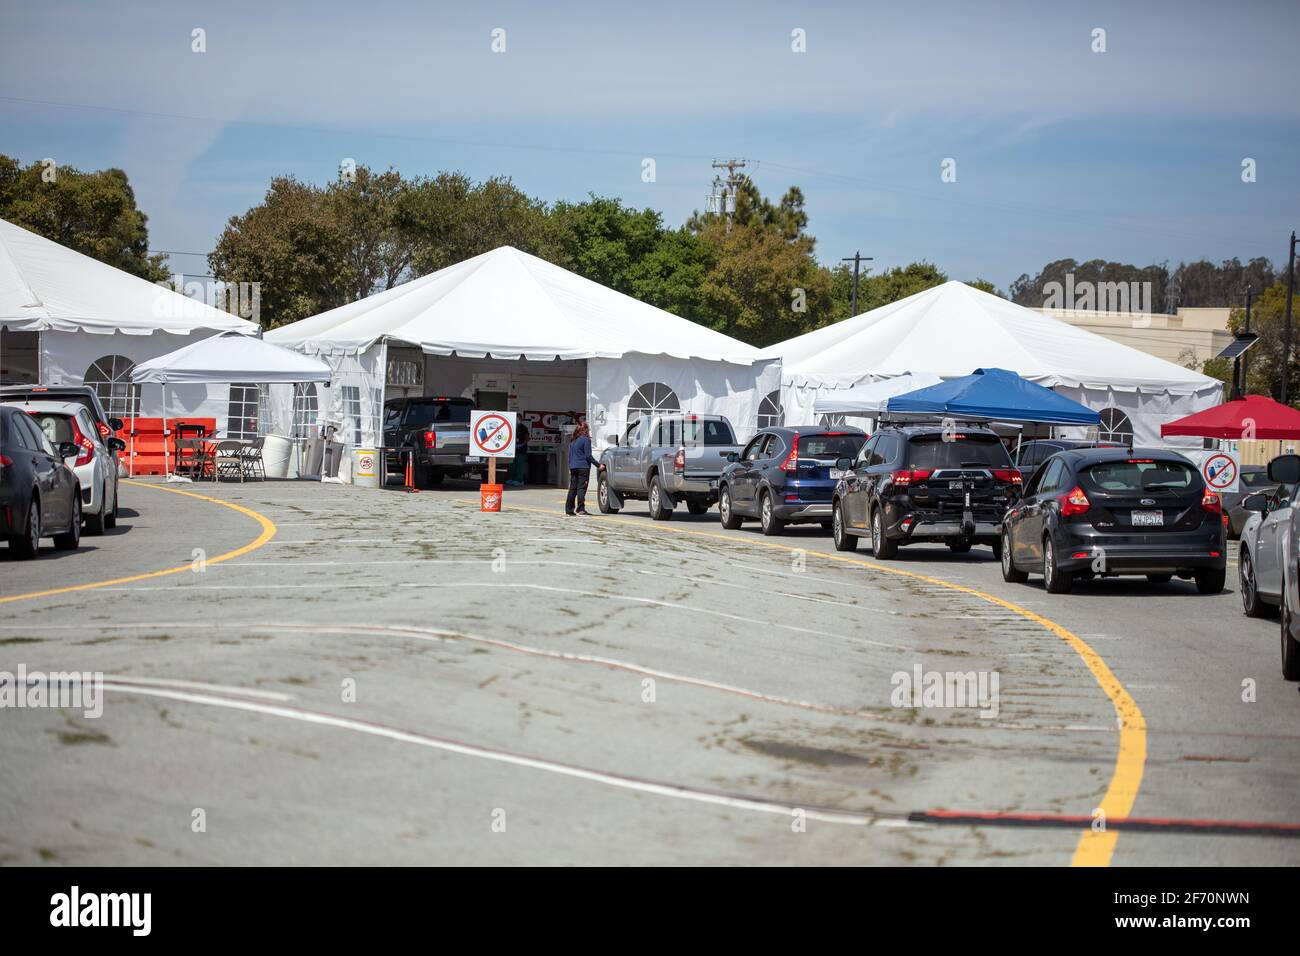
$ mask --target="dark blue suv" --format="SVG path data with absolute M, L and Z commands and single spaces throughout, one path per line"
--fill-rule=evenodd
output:
M 847 427 L 830 430 L 811 425 L 803 427 L 778 427 L 763 429 L 748 443 L 739 455 L 731 454 L 719 480 L 719 510 L 722 526 L 737 530 L 746 518 L 758 518 L 764 535 L 779 535 L 787 524 L 819 522 L 829 530 L 832 513 L 832 496 L 838 479 L 831 477 L 838 459 L 855 457 L 869 437 L 860 429 Z

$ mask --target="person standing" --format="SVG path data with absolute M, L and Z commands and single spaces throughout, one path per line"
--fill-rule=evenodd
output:
M 589 470 L 592 465 L 597 466 L 599 471 L 603 471 L 605 466 L 593 458 L 588 424 L 582 423 L 575 428 L 569 449 L 568 464 L 570 472 L 569 487 L 565 508 L 567 515 L 588 516 L 585 506 L 585 496 L 589 482 Z
M 521 416 L 518 421 L 518 427 L 516 431 L 514 457 L 506 484 L 515 487 L 521 487 L 525 484 L 527 471 L 527 453 L 530 431 Z

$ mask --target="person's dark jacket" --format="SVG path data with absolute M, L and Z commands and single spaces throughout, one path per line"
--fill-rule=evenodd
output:
M 572 442 L 569 447 L 568 460 L 568 466 L 570 470 L 585 468 L 591 466 L 599 466 L 599 462 L 591 455 L 591 442 L 589 436 L 584 435 Z

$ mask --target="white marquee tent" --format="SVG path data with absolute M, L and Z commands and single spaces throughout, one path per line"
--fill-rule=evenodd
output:
M 164 287 L 139 278 L 74 251 L 6 221 L 0 219 L 0 328 L 6 383 L 95 384 L 109 413 L 121 417 L 132 415 L 161 416 L 162 396 L 161 386 L 134 387 L 129 375 L 134 364 L 174 351 L 180 345 L 227 330 L 251 335 L 257 329 L 252 323 Z M 179 387 L 169 397 L 177 411 L 225 421 L 229 403 L 230 387 L 199 384 Z
M 912 372 L 931 372 L 945 379 L 964 376 L 981 367 L 1004 367 L 1102 413 L 1103 429 L 1131 430 L 1136 444 L 1165 445 L 1159 434 L 1160 423 L 1221 403 L 1222 382 L 1112 341 L 953 280 L 901 300 L 765 349 L 764 356 L 783 359 L 782 396 L 786 422 L 814 421 L 814 405 L 844 389 Z
M 418 378 L 406 381 L 430 394 L 472 394 L 495 375 L 507 381 L 513 409 L 586 412 L 597 447 L 637 415 L 656 408 L 726 415 L 743 436 L 757 429 L 760 401 L 780 388 L 780 361 L 762 358 L 755 348 L 617 292 L 508 245 L 358 301 L 268 332 L 267 339 L 326 359 L 335 371 L 334 387 L 321 406 L 323 419 L 361 418 L 356 439 L 374 442 L 386 386 L 398 384 L 389 363 L 399 353 L 418 365 Z

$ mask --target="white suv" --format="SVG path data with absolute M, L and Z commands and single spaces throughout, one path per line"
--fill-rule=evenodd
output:
M 98 535 L 115 526 L 119 509 L 117 454 L 124 446 L 122 440 L 115 437 L 102 437 L 86 407 L 80 403 L 63 401 L 33 401 L 23 403 L 20 407 L 29 414 L 56 448 L 62 441 L 74 443 L 82 449 L 76 457 L 65 459 L 65 464 L 75 472 L 81 489 L 83 518 L 87 535 Z

